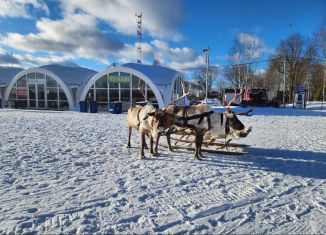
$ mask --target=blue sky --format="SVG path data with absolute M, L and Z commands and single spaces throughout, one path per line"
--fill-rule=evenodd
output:
M 326 0 L 230 0 L 114 0 L 0 0 L 0 65 L 10 65 L 13 61 L 16 66 L 29 67 L 51 63 L 73 63 L 100 71 L 112 63 L 136 62 L 137 55 L 136 44 L 136 20 L 135 13 L 143 12 L 143 51 L 142 58 L 144 64 L 152 64 L 155 59 L 159 60 L 161 64 L 178 69 L 204 66 L 204 55 L 202 50 L 210 45 L 211 50 L 211 58 L 210 63 L 216 65 L 225 65 L 230 64 L 228 57 L 235 36 L 247 33 L 263 44 L 261 59 L 266 58 L 275 51 L 280 41 L 285 39 L 292 33 L 298 32 L 304 36 L 311 37 L 326 16 Z M 14 59 L 9 55 L 13 51 Z

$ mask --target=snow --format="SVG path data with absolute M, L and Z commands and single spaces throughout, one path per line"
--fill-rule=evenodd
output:
M 194 160 L 192 153 L 179 149 L 172 153 L 159 146 L 160 157 L 149 157 L 149 151 L 145 152 L 148 159 L 139 161 L 139 137 L 137 132 L 133 130 L 132 139 L 133 148 L 126 149 L 127 136 L 126 114 L 95 114 L 67 112 L 0 110 L 0 132 L 1 136 L 0 157 L 0 233 L 23 233 L 34 232 L 51 234 L 56 233 L 204 233 L 286 233 L 297 234 L 326 233 L 326 111 L 261 108 L 256 108 L 254 117 L 240 117 L 244 124 L 253 126 L 253 131 L 245 138 L 237 142 L 251 145 L 244 156 L 217 155 L 205 153 L 205 161 Z M 163 136 L 162 142 L 167 142 Z

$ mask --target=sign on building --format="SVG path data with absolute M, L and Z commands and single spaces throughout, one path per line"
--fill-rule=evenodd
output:
M 111 76 L 113 75 L 109 76 L 108 74 L 107 78 L 109 82 L 114 83 L 130 83 L 131 79 L 131 77 L 129 76 Z

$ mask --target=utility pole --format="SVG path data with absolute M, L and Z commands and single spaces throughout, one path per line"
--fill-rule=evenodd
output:
M 283 108 L 285 108 L 285 100 L 286 84 L 286 60 L 287 59 L 283 58 Z
M 210 47 L 208 47 L 202 51 L 205 52 L 205 56 L 206 68 L 206 87 L 205 102 L 207 105 L 208 93 L 208 74 L 209 70 L 208 72 L 209 68 L 209 57 Z
M 141 56 L 141 52 L 142 36 L 142 12 L 138 15 L 139 14 L 135 14 L 137 18 L 137 39 L 138 43 L 137 48 L 137 63 L 141 64 L 142 60 Z
M 326 80 L 326 61 L 324 64 L 324 75 L 323 84 L 322 101 L 321 109 L 323 109 L 323 105 L 325 101 L 325 94 Z
M 13 63 L 14 57 L 13 56 L 13 52 L 11 50 L 11 60 L 12 66 L 13 68 Z

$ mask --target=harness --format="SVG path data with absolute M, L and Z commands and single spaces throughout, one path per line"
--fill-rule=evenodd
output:
M 183 127 L 192 128 L 190 129 L 195 129 L 196 127 L 195 125 L 189 124 L 188 123 L 189 120 L 199 119 L 198 124 L 197 122 L 198 126 L 204 119 L 206 116 L 208 123 L 208 130 L 212 129 L 211 128 L 211 122 L 210 115 L 211 115 L 215 112 L 213 111 L 205 112 L 200 114 L 189 116 L 187 116 L 187 110 L 190 108 L 185 108 L 183 111 L 183 116 L 178 118 L 179 121 L 180 119 L 183 123 L 182 124 Z

